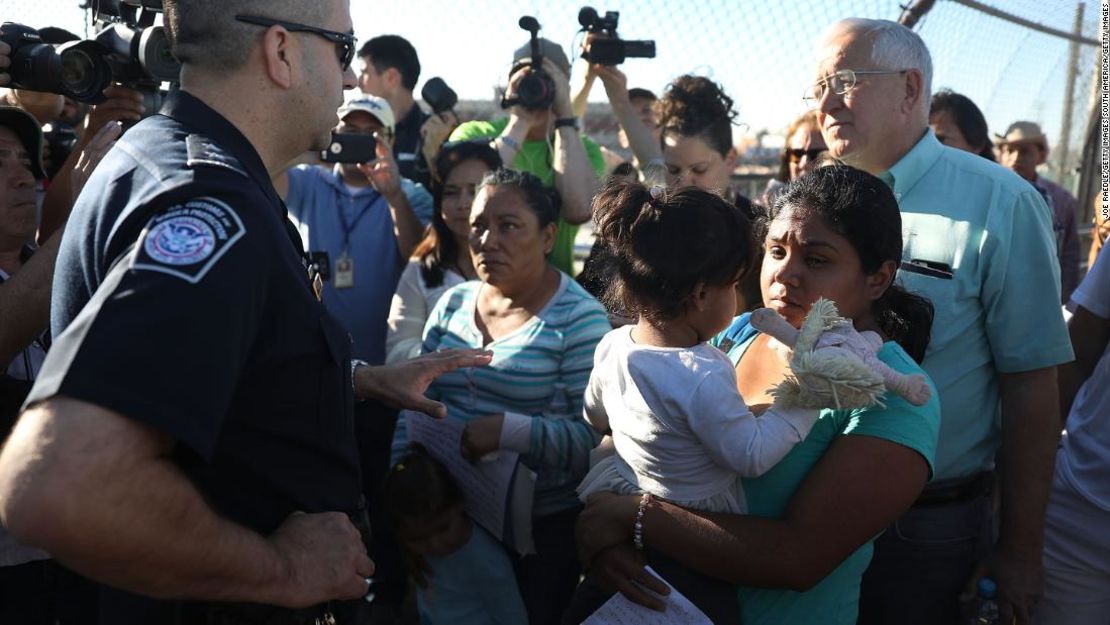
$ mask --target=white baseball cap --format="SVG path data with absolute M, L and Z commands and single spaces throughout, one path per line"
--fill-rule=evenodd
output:
M 395 133 L 395 118 L 391 106 L 385 99 L 375 96 L 356 92 L 356 94 L 347 100 L 338 110 L 338 116 L 340 120 L 352 111 L 363 111 L 373 116 L 378 120 L 391 136 Z

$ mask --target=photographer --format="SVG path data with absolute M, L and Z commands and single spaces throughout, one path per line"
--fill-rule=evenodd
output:
M 331 171 L 314 165 L 302 165 L 286 170 L 287 183 L 280 178 L 275 183 L 301 236 L 305 249 L 312 253 L 326 253 L 331 276 L 324 280 L 322 301 L 352 335 L 352 356 L 378 366 L 385 361 L 385 329 L 391 298 L 406 262 L 421 239 L 434 209 L 431 196 L 422 186 L 402 177 L 390 149 L 395 130 L 394 116 L 388 102 L 378 97 L 358 94 L 337 110 L 341 122 L 333 131 L 339 135 L 362 135 L 374 138 L 375 157 L 366 163 L 338 162 Z
M 0 106 L 0 319 L 5 320 L 0 326 L 0 438 L 6 438 L 15 422 L 18 411 L 41 367 L 49 344 L 47 332 L 52 274 L 61 233 L 56 234 L 42 248 L 36 249 L 29 245 L 35 230 L 34 182 L 44 174 L 40 159 L 42 136 L 36 119 L 21 109 Z M 18 544 L 0 525 L 0 622 L 33 625 L 53 625 L 55 617 L 65 625 L 84 608 L 76 596 L 60 596 L 82 584 L 50 560 L 45 552 Z M 81 158 L 83 172 L 94 168 L 108 147 L 120 134 L 116 125 L 99 134 Z M 65 579 L 66 590 L 60 585 Z
M 539 39 L 543 60 L 542 71 L 550 78 L 554 91 L 551 104 L 545 109 L 531 110 L 519 104 L 512 107 L 508 118 L 491 122 L 473 121 L 462 124 L 450 137 L 453 142 L 489 137 L 505 163 L 518 170 L 530 172 L 558 191 L 562 203 L 556 241 L 549 260 L 562 271 L 573 276 L 573 251 L 577 225 L 589 221 L 592 216 L 590 204 L 605 168 L 600 149 L 595 143 L 581 134 L 578 118 L 574 117 L 569 91 L 569 62 L 561 47 L 546 39 Z M 506 98 L 518 97 L 518 86 L 525 77 L 537 71 L 531 64 L 531 46 L 527 43 L 515 52 Z
M 657 98 L 650 90 L 639 88 L 628 89 L 626 74 L 615 65 L 605 65 L 587 62 L 582 82 L 573 98 L 574 111 L 580 117 L 584 117 L 588 103 L 588 97 L 597 79 L 601 80 L 614 115 L 621 127 L 619 138 L 622 147 L 631 150 L 633 157 L 632 166 L 640 172 L 650 164 L 661 170 L 663 165 L 660 137 L 660 127 L 655 105 Z M 585 38 L 582 49 L 588 52 L 593 39 L 606 36 L 599 33 L 590 33 Z
M 72 178 L 77 170 L 81 153 L 88 148 L 96 135 L 104 128 L 117 122 L 138 122 L 145 113 L 142 94 L 135 90 L 119 85 L 112 85 L 104 91 L 105 101 L 91 108 L 77 142 L 55 177 L 51 179 L 43 201 L 38 238 L 39 242 L 44 242 L 56 231 L 64 226 L 80 190 L 80 184 L 75 184 Z
M 413 93 L 422 70 L 416 50 L 409 41 L 398 35 L 380 35 L 369 40 L 359 49 L 358 56 L 362 66 L 358 79 L 360 89 L 363 93 L 385 99 L 389 104 L 396 118 L 393 153 L 403 177 L 429 187 L 430 181 L 428 167 L 421 141 L 426 132 L 425 125 L 432 118 L 416 103 Z

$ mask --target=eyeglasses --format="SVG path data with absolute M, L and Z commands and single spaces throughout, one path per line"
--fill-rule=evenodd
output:
M 787 149 L 786 152 L 791 163 L 797 164 L 801 161 L 803 157 L 807 157 L 811 162 L 823 154 L 827 150 L 822 148 L 823 149 Z
M 836 72 L 819 80 L 806 90 L 803 96 L 803 101 L 811 108 L 815 108 L 826 93 L 826 89 L 830 88 L 834 94 L 844 95 L 850 92 L 858 83 L 858 76 L 867 75 L 902 74 L 909 70 L 858 70 L 844 69 Z
M 280 26 L 291 32 L 305 32 L 320 36 L 335 44 L 337 55 L 342 71 L 346 72 L 353 61 L 356 50 L 357 39 L 352 33 L 343 33 L 292 22 L 257 16 L 240 14 L 235 16 L 236 21 L 267 27 Z

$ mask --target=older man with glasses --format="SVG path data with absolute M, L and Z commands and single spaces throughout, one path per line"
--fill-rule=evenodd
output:
M 443 409 L 420 394 L 438 371 L 484 360 L 475 354 L 440 355 L 393 370 L 351 366 L 349 333 L 322 305 L 299 239 L 270 180 L 286 163 L 307 150 L 327 147 L 343 92 L 356 84 L 349 66 L 355 46 L 347 0 L 165 0 L 166 21 L 175 56 L 182 62 L 181 81 L 160 113 L 133 126 L 91 177 L 71 216 L 58 256 L 52 314 L 53 345 L 16 428 L 0 456 L 0 516 L 13 535 L 106 586 L 100 597 L 101 623 L 330 624 L 360 602 L 336 603 L 365 596 L 374 567 L 366 553 L 367 527 L 354 434 L 352 396 L 374 396 L 433 413 Z
M 875 555 L 862 589 L 860 623 L 958 623 L 961 592 L 972 596 L 979 576 L 995 578 L 1003 623 L 1027 623 L 1039 595 L 1044 514 L 1059 427 L 1055 366 L 1073 358 L 1059 306 L 1060 285 L 1050 213 L 1039 193 L 1013 173 L 976 156 L 943 146 L 928 127 L 932 63 L 922 39 L 905 27 L 888 21 L 848 19 L 832 25 L 819 44 L 816 80 L 803 97 L 818 110 L 818 120 L 832 156 L 883 179 L 892 187 L 901 207 L 906 240 L 899 278 L 909 290 L 930 298 L 937 312 L 923 366 L 938 386 L 942 407 L 942 423 L 936 458 L 936 473 L 912 509 L 875 542 Z M 992 488 L 997 457 L 1001 505 L 997 541 L 993 535 Z

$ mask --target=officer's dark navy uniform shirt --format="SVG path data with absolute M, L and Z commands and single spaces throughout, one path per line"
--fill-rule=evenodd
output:
M 28 403 L 59 394 L 109 409 L 174 438 L 178 463 L 219 514 L 266 535 L 293 512 L 354 511 L 360 509 L 360 469 L 354 435 L 348 335 L 326 312 L 309 283 L 298 237 L 255 149 L 231 123 L 193 96 L 179 90 L 171 95 L 160 113 L 140 122 L 123 136 L 91 176 L 68 222 L 57 263 L 52 319 L 56 339 Z

